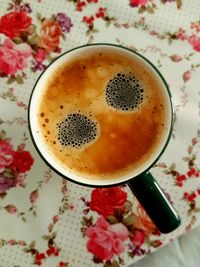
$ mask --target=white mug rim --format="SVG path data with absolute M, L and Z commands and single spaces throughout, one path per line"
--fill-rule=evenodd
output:
M 113 44 L 103 43 L 93 43 L 95 44 L 90 44 L 79 46 L 67 51 L 61 55 L 48 65 L 48 66 L 41 74 L 38 78 L 35 84 L 30 97 L 28 108 L 28 122 L 30 134 L 34 145 L 36 149 L 40 156 L 46 164 L 58 174 L 64 178 L 81 185 L 89 186 L 94 187 L 102 187 L 113 186 L 122 184 L 126 183 L 135 177 L 143 173 L 145 173 L 152 168 L 161 156 L 166 148 L 169 142 L 172 133 L 173 119 L 173 110 L 172 99 L 170 91 L 168 86 L 164 78 L 160 72 L 150 61 L 140 54 L 128 48 L 121 46 Z M 33 113 L 31 107 L 34 94 L 36 92 L 38 83 L 46 72 L 57 62 L 61 59 L 68 55 L 74 51 L 79 51 L 82 49 L 89 48 L 91 47 L 102 47 L 106 48 L 110 47 L 115 48 L 119 50 L 127 51 L 131 54 L 138 57 L 140 59 L 155 73 L 162 84 L 168 99 L 169 109 L 169 117 L 170 115 L 169 122 L 168 133 L 165 137 L 163 142 L 161 148 L 152 162 L 146 166 L 143 170 L 136 175 L 123 179 L 119 178 L 118 180 L 114 178 L 109 180 L 105 179 L 106 180 L 94 180 L 87 178 L 77 177 L 74 173 L 71 177 L 65 169 L 65 174 L 59 170 L 55 166 L 52 162 L 53 161 L 49 162 L 44 155 L 44 151 L 42 152 L 36 140 L 36 132 L 32 124 L 31 114 Z M 76 179 L 72 178 L 72 176 L 76 176 Z

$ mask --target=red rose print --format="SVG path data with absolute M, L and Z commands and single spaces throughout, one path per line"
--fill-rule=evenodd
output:
M 39 253 L 35 255 L 35 264 L 38 265 L 42 265 L 42 259 L 43 261 L 46 257 L 44 253 Z
M 93 24 L 94 20 L 94 16 L 89 16 L 91 17 L 84 16 L 83 18 L 83 22 L 84 22 L 89 25 Z
M 89 239 L 87 246 L 88 251 L 95 255 L 98 259 L 103 260 L 111 260 L 114 255 L 118 255 L 122 253 L 124 250 L 123 242 L 128 238 L 129 233 L 127 229 L 123 224 L 119 223 L 111 225 L 105 220 L 103 216 L 101 216 L 97 221 L 95 226 L 91 226 L 87 229 L 86 234 Z
M 131 238 L 132 243 L 136 245 L 136 246 L 140 246 L 144 243 L 145 239 L 145 235 L 143 231 L 139 230 L 136 230 L 134 234 Z
M 86 3 L 83 1 L 78 1 L 77 6 L 77 11 L 81 11 L 80 12 L 82 11 L 84 6 L 86 6 Z
M 55 256 L 59 256 L 59 251 L 60 250 L 56 249 L 56 247 L 52 246 L 51 247 L 50 246 L 46 252 L 47 255 L 49 256 L 54 255 Z
M 68 265 L 68 264 L 62 261 L 60 262 L 59 263 L 59 267 L 67 267 Z
M 184 175 L 177 175 L 176 177 L 176 181 L 178 186 L 181 187 L 183 186 L 183 182 L 187 179 L 186 176 L 187 175 L 182 174 Z
M 112 188 L 100 188 L 94 189 L 91 195 L 91 199 L 90 206 L 91 210 L 93 210 L 102 215 L 105 217 L 111 215 L 113 215 L 116 209 L 124 209 L 124 205 L 127 199 L 127 193 L 122 190 L 121 187 L 114 187 Z
M 40 46 L 40 47 L 44 48 L 47 52 L 50 52 L 57 48 L 59 46 L 60 42 L 61 29 L 59 23 L 56 21 L 52 21 L 47 19 L 43 21 L 41 29 Z
M 4 169 L 12 163 L 13 159 L 13 153 L 14 153 L 11 143 L 10 145 L 7 141 L 3 140 L 0 140 L 0 173 L 3 172 Z
M 199 173 L 198 170 L 197 170 L 194 168 L 190 168 L 190 169 L 187 173 L 188 177 L 195 176 L 195 177 L 199 177 Z
M 2 33 L 11 38 L 13 38 L 19 36 L 21 32 L 26 31 L 27 31 L 32 22 L 32 20 L 29 16 L 28 17 L 26 12 L 18 12 L 14 11 L 5 15 L 0 18 L 0 33 Z
M 191 194 L 187 192 L 184 193 L 184 197 L 187 201 L 191 202 L 195 200 L 197 196 L 198 195 L 194 192 L 191 193 Z
M 13 160 L 12 167 L 16 172 L 20 173 L 24 173 L 29 170 L 30 170 L 31 166 L 32 166 L 34 161 L 31 155 L 28 151 L 16 151 L 14 154 L 14 158 Z
M 144 5 L 149 1 L 147 0 L 131 0 L 130 3 L 130 5 L 134 7 L 135 6 L 140 6 Z
M 100 7 L 97 12 L 96 14 L 96 18 L 103 18 L 105 15 L 105 13 L 104 13 L 106 9 L 101 7 Z

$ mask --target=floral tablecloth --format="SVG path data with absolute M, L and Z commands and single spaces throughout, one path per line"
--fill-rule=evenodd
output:
M 200 95 L 199 91 L 200 77 L 200 1 L 192 0 L 87 0 L 37 0 L 0 0 L 0 7 L 0 267 L 27 267 L 31 266 L 56 267 L 91 267 L 95 266 L 112 267 L 127 266 L 171 241 L 200 223 Z M 137 51 L 152 61 L 165 77 L 173 95 L 175 110 L 175 121 L 172 139 L 165 153 L 152 171 L 180 214 L 182 221 L 182 226 L 172 233 L 165 235 L 160 234 L 126 186 L 103 189 L 92 189 L 76 185 L 61 178 L 48 168 L 38 155 L 31 142 L 27 125 L 27 104 L 35 81 L 48 64 L 61 53 L 76 46 L 95 42 L 104 42 L 120 44 Z

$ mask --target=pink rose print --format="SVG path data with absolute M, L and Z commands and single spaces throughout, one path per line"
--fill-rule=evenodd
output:
M 4 208 L 7 212 L 11 214 L 15 214 L 17 211 L 17 209 L 14 205 L 10 204 L 5 207 Z
M 42 63 L 45 59 L 46 55 L 46 51 L 43 49 L 39 48 L 36 53 L 35 52 L 34 58 L 37 62 Z
M 180 28 L 178 32 L 178 35 L 177 36 L 179 40 L 183 41 L 187 39 L 187 37 L 184 29 Z
M 175 54 L 171 56 L 170 55 L 170 59 L 174 62 L 176 62 L 176 63 L 181 61 L 183 58 L 180 56 L 176 54 Z
M 114 255 L 120 255 L 124 250 L 123 242 L 128 239 L 129 233 L 127 229 L 123 224 L 119 223 L 112 225 L 111 225 L 105 220 L 103 216 L 102 216 L 98 218 L 98 219 L 95 226 L 91 226 L 87 229 L 86 234 L 89 239 L 87 243 L 87 248 L 89 252 L 95 255 L 98 259 L 103 260 L 111 260 Z
M 136 246 L 140 246 L 144 243 L 145 239 L 146 236 L 145 236 L 144 232 L 140 230 L 136 230 L 134 234 L 131 238 L 132 243 L 136 245 Z
M 13 157 L 14 151 L 11 144 L 10 144 L 5 140 L 0 140 L 0 173 L 2 173 L 4 171 L 5 167 L 9 166 L 12 162 L 13 161 Z
M 200 52 L 200 37 L 198 37 L 194 34 L 192 35 L 188 38 L 188 39 L 189 42 L 192 46 L 195 51 Z
M 17 243 L 17 241 L 13 239 L 12 239 L 7 242 L 7 243 L 12 246 L 12 245 L 16 245 Z
M 132 7 L 145 5 L 148 1 L 149 0 L 131 0 L 130 3 L 130 4 Z
M 30 200 L 32 204 L 35 204 L 37 202 L 38 196 L 38 191 L 36 190 L 32 192 L 31 192 L 30 196 Z
M 93 190 L 91 196 L 90 208 L 98 213 L 103 216 L 106 217 L 110 215 L 113 215 L 116 209 L 124 209 L 124 206 L 127 199 L 127 193 L 123 191 L 121 187 L 113 187 L 111 188 L 98 188 Z
M 27 44 L 26 43 L 16 44 L 9 39 L 6 39 L 0 47 L 0 71 L 6 75 L 10 74 L 14 74 L 19 70 L 23 70 L 27 65 L 27 59 L 31 56 L 32 52 L 32 51 L 31 47 Z
M 191 76 L 191 72 L 189 71 L 187 71 L 183 73 L 183 81 L 186 82 L 190 80 Z

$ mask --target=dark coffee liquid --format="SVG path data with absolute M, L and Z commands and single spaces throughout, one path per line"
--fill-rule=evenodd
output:
M 46 83 L 39 107 L 38 118 L 41 133 L 48 150 L 53 154 L 58 163 L 77 174 L 97 179 L 102 179 L 118 177 L 128 173 L 141 165 L 152 155 L 159 144 L 166 129 L 165 120 L 166 112 L 164 98 L 161 90 L 156 80 L 138 61 L 123 55 L 103 51 L 82 56 L 60 66 L 55 73 Z

